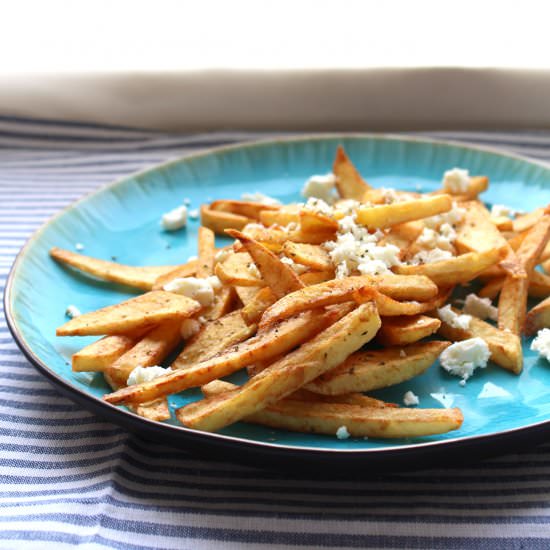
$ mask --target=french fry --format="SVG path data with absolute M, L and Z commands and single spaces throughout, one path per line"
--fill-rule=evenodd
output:
M 422 221 L 417 220 L 392 226 L 390 230 L 380 241 L 380 246 L 384 246 L 390 244 L 396 246 L 401 250 L 399 255 L 401 259 L 406 255 L 407 250 L 423 231 L 424 225 Z
M 204 361 L 230 347 L 240 343 L 253 336 L 256 331 L 256 325 L 247 325 L 242 318 L 240 311 L 235 311 L 215 320 L 211 321 L 203 326 L 200 331 L 187 342 L 182 352 L 180 353 L 171 366 L 173 370 L 187 368 L 192 365 Z
M 255 297 L 242 309 L 241 313 L 244 320 L 247 324 L 255 324 L 259 322 L 265 310 L 277 301 L 277 299 L 272 290 L 268 287 L 264 287 L 256 293 Z
M 129 407 L 138 415 L 149 420 L 160 422 L 170 419 L 171 415 L 167 400 L 164 398 L 160 398 L 151 402 L 140 404 L 134 407 Z
M 336 185 L 337 190 L 341 198 L 346 199 L 353 199 L 359 201 L 363 200 L 363 196 L 371 187 L 361 176 L 346 154 L 343 146 L 338 146 L 335 159 L 333 165 L 333 172 L 337 178 Z
M 505 231 L 513 231 L 513 221 L 509 218 L 505 216 L 500 216 L 496 217 L 491 215 L 491 220 L 498 230 L 502 232 Z
M 254 219 L 228 212 L 210 209 L 207 205 L 202 205 L 200 209 L 201 219 L 201 225 L 210 229 L 219 235 L 225 235 L 225 229 L 234 229 L 241 230 L 248 224 L 256 221 Z
M 449 211 L 452 207 L 452 199 L 450 195 L 443 194 L 430 197 L 417 199 L 405 202 L 399 202 L 391 204 L 370 207 L 364 206 L 357 209 L 356 218 L 358 223 L 363 225 L 372 230 L 389 227 L 406 222 L 420 219 Z
M 550 276 L 536 270 L 534 270 L 531 275 L 528 292 L 530 297 L 542 298 L 547 298 L 550 294 Z
M 380 320 L 374 303 L 367 303 L 357 308 L 327 329 L 257 375 L 233 393 L 218 396 L 185 406 L 177 411 L 177 417 L 180 422 L 188 427 L 205 431 L 216 431 L 264 408 L 287 396 L 320 375 L 341 363 L 351 354 L 374 337 L 380 325 Z
M 378 333 L 376 338 L 379 343 L 385 346 L 401 346 L 414 343 L 436 332 L 441 323 L 438 319 L 421 315 L 416 316 L 394 317 L 386 317 L 382 319 L 382 325 Z
M 196 277 L 203 278 L 213 275 L 214 268 L 215 246 L 215 236 L 213 231 L 205 227 L 199 227 L 198 234 L 198 259 L 196 271 Z
M 331 218 L 319 212 L 306 208 L 305 208 L 300 211 L 299 215 L 301 231 L 306 234 L 316 234 L 320 233 L 325 235 L 324 240 L 333 240 L 335 234 L 338 229 L 338 222 Z
M 534 226 L 535 226 L 545 213 L 545 207 L 541 207 L 536 209 L 529 213 L 522 215 L 516 217 L 513 221 L 513 230 L 517 233 L 521 233 L 532 228 Z
M 469 181 L 467 190 L 464 192 L 454 192 L 449 189 L 441 189 L 435 193 L 448 193 L 454 196 L 458 200 L 462 202 L 469 201 L 477 198 L 479 194 L 485 191 L 488 187 L 489 183 L 489 179 L 485 176 L 471 176 Z
M 222 262 L 217 263 L 215 267 L 215 273 L 223 284 L 234 286 L 247 286 L 260 287 L 266 285 L 262 278 L 257 276 L 254 271 L 255 265 L 250 255 L 246 252 L 238 252 L 230 255 Z
M 325 249 L 318 245 L 314 245 L 302 243 L 295 243 L 288 240 L 283 246 L 283 253 L 297 263 L 311 268 L 318 271 L 328 270 L 332 270 L 333 266 L 330 257 Z
M 504 276 L 498 276 L 492 278 L 488 280 L 478 293 L 478 296 L 485 298 L 489 298 L 493 300 L 497 297 L 501 289 L 504 282 Z
M 121 335 L 106 336 L 83 348 L 72 356 L 72 370 L 75 372 L 102 372 L 122 355 L 136 344 L 143 335 L 143 331 L 137 331 L 137 332 Z
M 117 334 L 124 333 L 153 326 L 164 321 L 173 320 L 182 320 L 199 311 L 201 307 L 199 303 L 187 297 L 164 291 L 152 291 L 115 305 L 105 307 L 96 311 L 79 315 L 55 330 L 57 336 L 75 336 Z
M 272 252 L 258 242 L 248 237 L 242 233 L 232 230 L 226 232 L 231 236 L 239 240 L 244 246 L 252 258 L 261 274 L 262 278 L 272 290 L 275 296 L 279 298 L 289 293 L 304 287 L 304 285 L 291 267 L 283 262 Z
M 275 205 L 267 205 L 264 203 L 251 201 L 235 200 L 230 200 L 224 199 L 215 201 L 210 204 L 210 210 L 230 213 L 255 220 L 260 220 L 261 213 L 265 211 L 275 212 L 279 210 L 281 206 Z
M 57 261 L 100 279 L 107 281 L 125 285 L 143 290 L 151 290 L 157 278 L 175 269 L 177 266 L 154 266 L 138 267 L 125 265 L 113 262 L 90 257 L 55 247 L 50 250 L 50 256 Z
M 181 341 L 181 336 L 180 332 L 181 320 L 170 320 L 160 324 L 149 332 L 130 349 L 116 360 L 106 369 L 112 379 L 119 385 L 126 385 L 128 377 L 134 368 L 138 366 L 146 367 L 158 365 L 170 354 Z
M 260 289 L 256 287 L 246 287 L 236 286 L 232 288 L 234 288 L 238 298 L 241 303 L 243 307 L 249 304 L 254 298 Z
M 462 329 L 450 326 L 441 319 L 442 323 L 438 331 L 439 335 L 454 341 L 459 341 L 476 337 L 482 338 L 487 344 L 491 354 L 491 360 L 498 365 L 516 374 L 520 373 L 523 367 L 523 358 L 520 338 L 516 335 L 499 329 L 488 323 L 475 317 L 471 317 L 468 329 Z M 460 313 L 457 309 L 454 313 Z
M 474 252 L 467 253 L 456 257 L 431 263 L 419 265 L 401 265 L 395 267 L 395 272 L 404 275 L 423 275 L 429 277 L 437 286 L 462 284 L 473 280 L 477 275 L 496 263 L 502 258 L 502 252 L 498 249 L 491 249 L 480 253 Z
M 541 329 L 550 327 L 550 297 L 547 298 L 532 308 L 526 316 L 525 327 L 525 331 L 527 335 L 532 335 Z
M 156 279 L 152 287 L 152 290 L 162 290 L 164 286 L 172 281 L 177 278 L 184 278 L 188 277 L 195 276 L 197 270 L 198 260 L 191 260 L 160 276 Z
M 264 210 L 260 212 L 259 217 L 260 223 L 267 227 L 274 226 L 272 225 L 286 226 L 292 223 L 299 224 L 299 213 L 301 206 L 297 204 L 281 206 L 278 210 Z
M 236 294 L 233 287 L 223 286 L 216 294 L 212 304 L 204 309 L 201 316 L 208 321 L 216 320 L 233 310 L 236 300 Z
M 377 350 L 359 351 L 349 356 L 347 360 L 335 368 L 325 373 L 305 386 L 310 391 L 326 395 L 346 394 L 355 391 L 365 392 L 391 386 L 403 382 L 423 373 L 435 362 L 443 350 L 448 346 L 450 342 L 440 341 L 432 341 L 414 344 L 401 348 L 388 348 Z
M 350 310 L 343 308 L 324 313 L 307 312 L 279 324 L 271 330 L 265 332 L 234 346 L 217 356 L 193 365 L 188 368 L 179 368 L 174 372 L 155 379 L 153 381 L 121 389 L 104 397 L 106 401 L 115 404 L 137 403 L 150 401 L 162 396 L 178 392 L 191 387 L 198 387 L 212 380 L 226 376 L 250 364 L 268 359 L 287 352 L 317 334 Z

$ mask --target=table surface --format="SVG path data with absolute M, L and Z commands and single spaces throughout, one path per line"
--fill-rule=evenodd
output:
M 257 547 L 282 548 L 479 548 L 504 550 L 510 548 L 550 548 L 550 443 L 533 449 L 511 448 L 511 454 L 474 465 L 372 476 L 306 475 L 257 470 L 217 460 L 205 460 L 185 451 L 143 441 L 79 408 L 56 391 L 22 356 L 0 317 L 0 548 L 60 548 L 77 545 L 83 548 L 189 548 L 195 549 Z M 0 117 L 0 284 L 3 288 L 15 255 L 28 237 L 47 218 L 72 201 L 114 179 L 147 166 L 206 147 L 266 137 L 267 133 L 223 132 L 179 136 L 89 124 Z M 536 158 L 550 160 L 550 132 L 431 132 L 430 136 L 492 145 Z

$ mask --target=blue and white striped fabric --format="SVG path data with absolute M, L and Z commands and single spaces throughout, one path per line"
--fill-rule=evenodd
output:
M 216 460 L 204 460 L 186 452 L 145 442 L 95 417 L 59 395 L 20 353 L 1 317 L 0 330 L 0 548 L 62 548 L 75 545 L 87 549 L 110 548 L 134 549 L 287 548 L 430 548 L 537 549 L 550 548 L 550 444 L 531 450 L 511 449 L 514 454 L 472 466 L 345 480 L 337 476 L 292 475 L 256 470 Z M 228 131 L 202 135 L 171 135 L 128 129 L 0 117 L 0 282 L 2 289 L 15 255 L 30 234 L 48 217 L 80 196 L 117 177 L 203 147 L 258 138 L 258 134 Z M 493 145 L 550 161 L 550 133 L 444 133 L 430 135 Z

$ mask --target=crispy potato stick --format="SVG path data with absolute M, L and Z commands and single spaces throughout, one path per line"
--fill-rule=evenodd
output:
M 443 341 L 432 341 L 409 345 L 404 348 L 388 348 L 354 353 L 344 362 L 335 368 L 327 372 L 307 385 L 307 389 L 313 392 L 330 395 L 345 394 L 354 391 L 364 392 L 391 386 L 410 379 L 425 372 L 437 359 L 441 353 L 450 343 Z
M 151 290 L 157 278 L 173 270 L 177 266 L 155 266 L 137 267 L 125 265 L 94 258 L 79 254 L 66 250 L 55 247 L 50 250 L 50 256 L 57 261 L 70 266 L 95 277 L 107 281 L 122 284 L 143 290 Z
M 283 262 L 272 252 L 258 242 L 237 231 L 229 230 L 226 232 L 231 236 L 241 241 L 252 258 L 261 274 L 262 278 L 271 289 L 276 297 L 280 298 L 289 293 L 304 287 L 304 285 L 291 267 Z
M 274 212 L 278 211 L 281 207 L 277 205 L 266 205 L 265 203 L 239 200 L 230 200 L 225 199 L 221 200 L 216 200 L 210 204 L 210 210 L 226 212 L 256 220 L 260 220 L 260 216 L 263 211 L 269 211 Z
M 297 263 L 311 268 L 318 271 L 328 270 L 332 270 L 333 266 L 327 251 L 320 246 L 302 243 L 295 243 L 288 240 L 283 246 L 283 253 Z
M 265 287 L 258 291 L 253 300 L 248 303 L 242 310 L 241 313 L 244 320 L 247 324 L 255 324 L 259 322 L 265 310 L 278 300 L 269 287 Z
M 550 214 L 541 216 L 536 225 L 531 228 L 516 252 L 517 257 L 527 276 L 523 279 L 515 279 L 510 276 L 506 277 L 501 289 L 498 305 L 498 327 L 503 330 L 508 330 L 515 334 L 520 334 L 524 325 L 526 312 L 529 282 L 540 255 L 550 238 Z
M 529 296 L 537 298 L 547 298 L 550 294 L 550 276 L 536 270 L 535 269 L 532 273 L 528 290 Z
M 317 284 L 331 280 L 334 278 L 334 269 L 324 271 L 309 271 L 304 273 L 299 276 L 304 285 L 309 286 Z
M 376 290 L 374 292 L 374 298 L 380 315 L 386 317 L 399 316 L 406 315 L 404 316 L 416 315 L 430 311 L 435 308 L 441 307 L 448 299 L 452 291 L 453 287 L 442 287 L 437 296 L 427 301 L 423 302 L 414 301 L 404 302 L 397 301 Z M 352 296 L 357 303 L 363 303 L 372 299 L 372 288 L 357 289 Z
M 160 398 L 148 403 L 140 404 L 134 407 L 128 407 L 141 417 L 158 422 L 167 420 L 171 418 L 171 414 L 169 408 L 166 398 Z
M 450 195 L 443 194 L 430 197 L 412 200 L 410 201 L 370 207 L 365 206 L 358 208 L 356 216 L 357 222 L 373 230 L 389 227 L 398 224 L 420 219 L 449 211 L 452 207 L 452 199 Z
M 247 287 L 235 286 L 234 288 L 236 292 L 238 298 L 242 305 L 245 306 L 249 304 L 260 290 L 256 287 Z
M 329 240 L 333 240 L 335 235 L 334 232 L 304 232 L 300 226 L 291 230 L 285 230 L 279 227 L 275 227 L 265 228 L 258 225 L 260 224 L 251 224 L 243 229 L 242 233 L 251 238 L 261 243 L 272 251 L 277 253 L 281 252 L 283 246 L 285 242 L 289 241 L 301 243 L 316 244 L 321 244 Z
M 513 221 L 509 218 L 504 216 L 500 216 L 496 217 L 491 215 L 491 220 L 498 230 L 502 232 L 505 231 L 513 231 Z
M 106 368 L 111 379 L 121 386 L 127 384 L 128 377 L 134 368 L 138 366 L 146 367 L 158 365 L 170 354 L 181 341 L 181 336 L 180 332 L 181 320 L 172 320 L 163 322 L 149 332 L 129 350 L 121 356 L 110 366 Z
M 467 253 L 456 257 L 431 263 L 419 265 L 406 265 L 396 266 L 395 271 L 400 274 L 405 275 L 423 275 L 429 277 L 433 282 L 439 286 L 460 284 L 468 282 L 475 278 L 480 273 L 500 260 L 502 256 L 502 252 L 497 249 L 491 249 L 480 253 L 474 252 Z
M 388 190 L 383 188 L 378 189 L 369 189 L 363 196 L 361 202 L 375 204 L 385 204 L 389 202 L 393 202 L 393 200 L 388 201 Z M 403 200 L 407 200 L 417 199 L 423 196 L 419 193 L 396 190 L 392 189 L 390 198 L 393 199 L 393 195 L 399 199 Z
M 532 308 L 527 314 L 525 324 L 525 331 L 527 335 L 532 335 L 541 329 L 550 327 L 550 296 Z
M 144 331 L 139 331 L 124 335 L 118 335 L 106 336 L 83 348 L 72 356 L 72 370 L 76 372 L 102 372 L 122 355 L 136 344 L 143 335 Z
M 126 333 L 130 331 L 151 327 L 161 322 L 171 320 L 182 320 L 199 311 L 201 307 L 199 303 L 187 297 L 164 291 L 152 291 L 115 305 L 105 307 L 96 311 L 79 315 L 55 330 L 57 336 L 76 336 L 114 334 Z
M 260 223 L 267 227 L 274 226 L 272 225 L 286 226 L 292 223 L 299 224 L 299 212 L 302 207 L 296 204 L 292 204 L 290 205 L 285 205 L 279 208 L 279 210 L 264 210 L 260 212 L 259 217 Z
M 335 159 L 333 165 L 333 172 L 337 178 L 336 187 L 341 198 L 346 199 L 353 199 L 358 201 L 362 200 L 363 196 L 371 187 L 361 176 L 347 155 L 343 147 L 338 145 Z
M 472 316 L 468 329 L 461 329 L 450 326 L 443 321 L 438 332 L 442 336 L 454 341 L 458 341 L 478 337 L 482 338 L 488 345 L 491 355 L 491 360 L 495 363 L 509 371 L 519 374 L 523 366 L 523 358 L 520 338 L 514 334 L 500 330 L 492 325 L 475 317 Z M 455 312 L 460 313 L 458 310 L 454 309 Z
M 257 375 L 233 393 L 218 396 L 185 406 L 177 411 L 177 417 L 180 422 L 188 427 L 205 431 L 216 431 L 264 408 L 287 396 L 320 375 L 341 363 L 351 354 L 374 337 L 380 325 L 380 319 L 376 311 L 376 306 L 371 302 L 360 306 L 327 329 Z
M 369 294 L 368 289 L 376 289 L 383 293 L 393 297 L 401 298 L 428 299 L 433 298 L 438 292 L 437 287 L 426 278 L 422 277 L 402 277 L 393 275 L 369 276 L 354 276 L 336 280 L 332 280 L 322 283 L 302 288 L 283 297 L 265 311 L 260 322 L 260 328 L 266 327 L 280 319 L 289 317 L 301 311 L 352 300 L 355 292 L 360 289 L 365 289 L 362 301 L 368 301 Z
M 240 230 L 248 224 L 256 221 L 254 219 L 228 212 L 214 210 L 203 204 L 200 209 L 202 226 L 207 227 L 219 235 L 225 235 L 225 229 L 236 229 Z
M 517 217 L 513 222 L 513 230 L 517 233 L 521 233 L 532 228 L 543 217 L 545 210 L 544 206 L 536 209 L 531 212 Z
M 215 248 L 215 235 L 213 231 L 206 227 L 199 227 L 198 232 L 198 261 L 196 271 L 196 277 L 203 278 L 213 275 L 214 271 L 214 259 L 216 251 Z
M 505 277 L 503 276 L 498 276 L 487 280 L 485 284 L 478 293 L 478 297 L 479 296 L 483 298 L 486 297 L 494 300 L 499 294 L 503 284 Z
M 181 265 L 170 271 L 158 277 L 155 281 L 152 288 L 154 290 L 162 290 L 165 285 L 177 278 L 182 278 L 194 276 L 196 273 L 198 262 L 198 260 L 191 260 L 186 263 Z
M 175 360 L 171 366 L 174 369 L 180 369 L 187 368 L 192 365 L 199 362 L 204 361 L 230 347 L 240 343 L 254 335 L 257 327 L 254 325 L 247 325 L 244 321 L 239 311 L 235 311 L 218 319 L 205 324 L 197 334 L 190 339 L 183 350 Z
M 219 355 L 196 364 L 188 368 L 179 368 L 176 372 L 168 374 L 146 383 L 122 389 L 105 397 L 106 401 L 117 404 L 147 402 L 162 396 L 179 392 L 187 388 L 200 386 L 212 380 L 226 376 L 254 362 L 266 360 L 289 351 L 321 331 L 346 313 L 350 309 L 340 309 L 324 313 L 314 312 L 308 312 L 279 324 L 272 329 L 234 346 Z
M 325 240 L 334 239 L 334 235 L 338 229 L 338 222 L 331 218 L 321 213 L 304 207 L 299 213 L 300 223 L 302 232 L 307 234 L 308 233 L 315 234 L 319 233 L 327 235 Z
M 263 279 L 255 274 L 255 264 L 250 255 L 246 252 L 238 252 L 230 255 L 222 262 L 216 264 L 215 269 L 215 273 L 223 284 L 234 286 L 247 286 L 260 287 L 265 285 Z
M 219 318 L 233 310 L 236 300 L 236 294 L 233 287 L 224 286 L 219 290 L 215 296 L 214 301 L 211 305 L 204 309 L 201 316 L 208 321 L 219 319 Z
M 422 315 L 416 316 L 394 317 L 386 317 L 382 319 L 382 325 L 378 333 L 376 338 L 378 342 L 385 346 L 402 346 L 416 342 L 436 332 L 441 324 L 439 319 Z

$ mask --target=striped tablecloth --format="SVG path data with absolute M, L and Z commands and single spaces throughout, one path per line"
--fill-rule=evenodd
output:
M 503 550 L 511 548 L 550 549 L 550 443 L 534 449 L 510 449 L 511 454 L 473 466 L 378 476 L 343 479 L 336 475 L 295 475 L 256 470 L 217 460 L 204 460 L 184 451 L 147 443 L 88 413 L 61 396 L 23 357 L 10 336 L 2 315 L 0 323 L 0 548 L 59 548 L 75 545 L 84 548 L 171 549 L 328 547 L 341 548 L 477 548 Z M 30 234 L 53 213 L 98 186 L 132 171 L 205 147 L 257 138 L 259 134 L 224 132 L 201 135 L 172 135 L 76 123 L 71 124 L 0 117 L 0 283 L 3 287 L 15 255 Z M 550 133 L 444 133 L 433 136 L 493 145 L 537 158 L 550 160 Z

